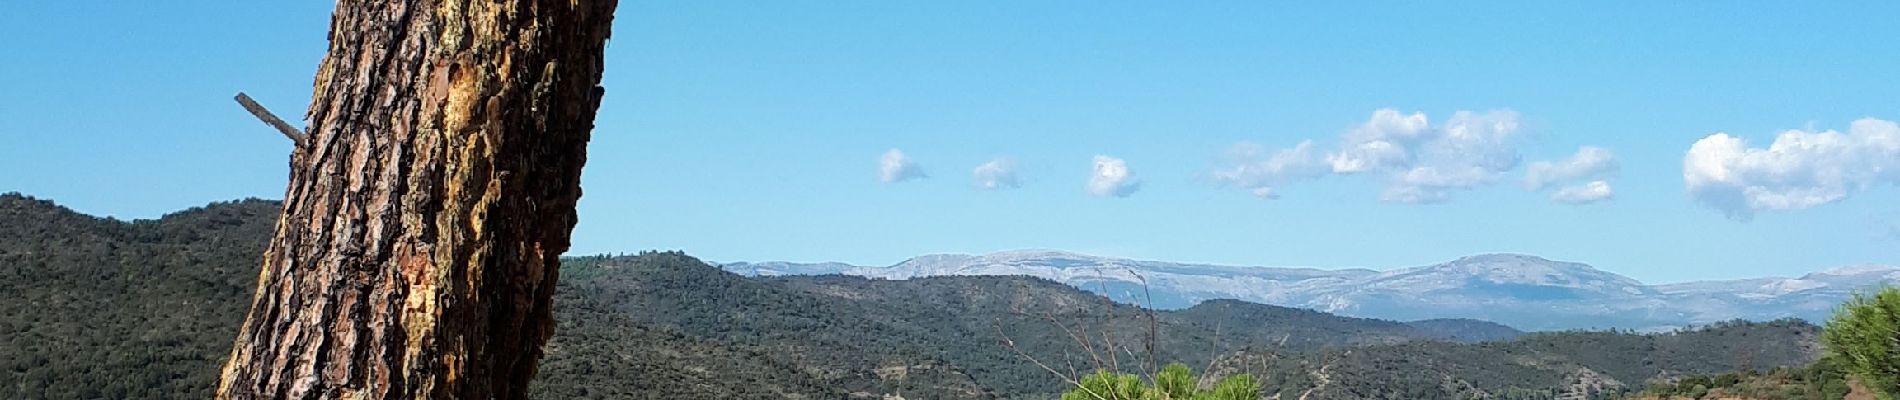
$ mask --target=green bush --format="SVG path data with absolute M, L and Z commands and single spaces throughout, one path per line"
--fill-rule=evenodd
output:
M 1839 309 L 1823 331 L 1822 339 L 1830 356 L 1837 358 L 1847 372 L 1858 379 L 1882 400 L 1900 400 L 1900 289 L 1888 287 L 1870 295 L 1858 295 Z
M 1201 390 L 1197 380 L 1185 364 L 1173 363 L 1165 367 L 1156 375 L 1152 386 L 1146 384 L 1136 375 L 1100 371 L 1082 378 L 1077 387 L 1063 394 L 1061 400 L 1250 400 L 1258 398 L 1260 384 L 1249 375 L 1241 374 L 1230 376 L 1215 384 L 1211 390 Z

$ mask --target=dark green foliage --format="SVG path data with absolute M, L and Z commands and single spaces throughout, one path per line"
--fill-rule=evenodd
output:
M 1198 391 L 1198 383 L 1190 369 L 1185 364 L 1173 363 L 1165 367 L 1155 375 L 1154 382 L 1155 390 L 1162 393 L 1167 397 L 1174 398 L 1184 398 Z
M 1652 381 L 1662 381 L 1681 374 L 1712 374 L 1753 367 L 1805 366 L 1814 358 L 1813 339 L 1819 329 L 1793 319 L 1761 323 L 1731 322 L 1689 331 L 1647 335 L 1607 332 L 1564 332 L 1531 334 L 1513 341 L 1466 344 L 1425 341 L 1335 349 L 1303 354 L 1287 354 L 1242 352 L 1221 363 L 1216 372 L 1248 373 L 1264 378 L 1267 391 L 1294 399 L 1312 390 L 1310 398 L 1352 399 L 1556 398 L 1563 395 L 1612 396 Z
M 1900 288 L 1888 287 L 1871 294 L 1861 294 L 1840 308 L 1827 326 L 1823 338 L 1830 355 L 1839 360 L 1844 369 L 1856 377 L 1882 400 L 1900 399 Z
M 1818 357 L 1819 328 L 1795 318 L 1766 322 L 1729 321 L 1687 331 L 1645 335 L 1635 335 L 1610 332 L 1573 332 L 1532 334 L 1506 345 L 1521 351 L 1541 351 L 1568 355 L 1572 360 L 1635 387 L 1653 379 L 1665 379 L 1675 375 L 1708 374 L 1744 369 L 1807 365 Z
M 1763 371 L 1750 370 L 1729 372 L 1720 374 L 1682 377 L 1671 382 L 1655 382 L 1641 392 L 1636 398 L 1651 399 L 1689 398 L 1693 399 L 1738 398 L 1790 400 L 1835 400 L 1844 398 L 1850 391 L 1849 383 L 1838 362 L 1830 358 L 1825 358 L 1805 367 L 1779 368 Z
M 45 201 L 14 194 L 0 195 L 0 291 L 7 298 L 0 302 L 0 398 L 99 398 L 122 399 L 208 398 L 256 282 L 256 266 L 279 209 L 278 203 L 251 199 L 177 212 L 158 220 L 127 222 L 82 215 Z
M 1054 396 L 1060 392 L 1063 380 L 1023 358 L 1025 354 L 1061 370 L 1110 370 L 1129 373 L 1153 369 L 1153 359 L 1179 360 L 1204 366 L 1215 353 L 1227 348 L 1252 347 L 1312 350 L 1333 346 L 1391 343 L 1427 338 L 1413 328 L 1396 322 L 1339 317 L 1318 312 L 1231 301 L 1210 302 L 1189 310 L 1152 313 L 1055 282 L 1036 278 L 999 276 L 943 277 L 890 281 L 841 276 L 791 277 L 752 279 L 730 274 L 678 253 L 651 253 L 633 257 L 571 257 L 563 268 L 563 291 L 587 298 L 604 309 L 617 310 L 636 325 L 662 327 L 738 348 L 754 348 L 785 363 L 804 366 L 818 378 L 851 392 L 933 394 L 979 397 L 992 394 Z M 902 380 L 887 379 L 890 369 L 914 365 Z M 1087 340 L 1095 353 L 1078 344 Z M 1152 357 L 1146 350 L 1154 337 Z
M 1349 345 L 1386 344 L 1414 340 L 1439 338 L 1437 334 L 1423 331 L 1403 323 L 1383 320 L 1342 317 L 1313 310 L 1271 306 L 1234 300 L 1209 300 L 1175 314 L 1182 323 L 1213 332 L 1218 329 L 1227 344 L 1237 346 L 1263 346 L 1269 344 L 1276 348 L 1301 351 Z
M 1573 384 L 1572 378 L 1580 376 L 1578 366 L 1563 361 L 1563 354 L 1513 353 L 1503 348 L 1478 345 L 1463 345 L 1439 342 L 1415 342 L 1402 344 L 1343 349 L 1304 354 L 1236 355 L 1216 368 L 1220 372 L 1233 371 L 1261 376 L 1269 393 L 1277 393 L 1283 398 L 1354 399 L 1460 399 L 1476 397 L 1488 398 L 1504 393 L 1556 395 Z
M 1059 370 L 1113 370 L 1125 375 L 1153 369 L 1144 350 L 1153 328 L 1155 358 L 1205 365 L 1211 356 L 1225 354 L 1213 376 L 1251 373 L 1267 391 L 1292 399 L 1312 389 L 1314 398 L 1460 399 L 1475 396 L 1490 398 L 1557 398 L 1570 393 L 1599 399 L 1671 374 L 1724 372 L 1747 366 L 1773 367 L 1805 364 L 1811 358 L 1815 327 L 1793 320 L 1762 323 L 1726 323 L 1691 331 L 1649 335 L 1607 332 L 1537 333 L 1514 341 L 1468 344 L 1434 341 L 1405 324 L 1333 316 L 1317 312 L 1230 301 L 1209 302 L 1188 310 L 1150 313 L 1054 282 L 1026 277 L 943 277 L 896 281 L 837 276 L 749 279 L 731 275 L 677 253 L 654 253 L 636 257 L 571 259 L 564 269 L 564 292 L 600 300 L 639 325 L 660 326 L 727 345 L 801 349 L 795 358 L 765 350 L 757 353 L 816 371 L 816 380 L 857 392 L 927 396 L 971 384 L 988 394 L 1012 397 L 1052 397 L 1063 381 L 1013 352 L 1017 349 Z M 953 367 L 933 376 L 912 376 L 910 383 L 892 382 L 873 371 L 898 365 L 878 355 L 895 355 Z M 1111 340 L 1124 352 L 1090 355 L 1081 340 L 1099 348 Z M 1320 368 L 1329 368 L 1324 380 L 1317 377 Z
M 1471 339 L 1484 335 L 1446 334 L 1442 329 L 1233 301 L 1212 301 L 1181 311 L 1151 312 L 1047 280 L 1025 277 L 947 277 L 892 281 L 836 276 L 749 279 L 728 273 L 679 253 L 651 253 L 625 257 L 576 257 L 565 259 L 556 300 L 557 329 L 532 390 L 540 398 L 850 398 L 900 394 L 907 398 L 1055 398 L 1069 386 L 1063 379 L 1024 359 L 1024 354 L 1064 372 L 1101 370 L 1134 374 L 1157 369 L 1153 360 L 1178 360 L 1218 378 L 1248 372 L 1265 391 L 1289 400 L 1310 392 L 1309 399 L 1555 398 L 1578 388 L 1609 390 L 1605 380 L 1632 387 L 1655 378 L 1803 364 L 1816 336 L 1813 326 L 1791 321 L 1729 324 L 1698 331 L 1659 335 L 1595 332 L 1542 333 L 1514 340 L 1468 345 L 1434 340 L 1449 337 Z M 274 224 L 278 203 L 253 200 L 215 204 L 149 221 L 125 222 L 86 216 L 20 195 L 0 195 L 0 292 L 9 295 L 0 312 L 0 398 L 92 399 L 208 398 L 256 279 L 258 259 Z
M 546 399 L 705 398 L 785 398 L 828 399 L 849 397 L 844 389 L 801 371 L 800 366 L 787 363 L 762 349 L 741 349 L 685 334 L 671 329 L 648 327 L 634 322 L 626 314 L 564 286 L 556 299 L 559 332 L 550 342 L 533 388 L 533 397 Z
M 1212 388 L 1203 389 L 1186 364 L 1172 363 L 1157 372 L 1152 385 L 1146 384 L 1136 375 L 1103 370 L 1083 377 L 1076 387 L 1061 395 L 1061 400 L 1252 400 L 1259 396 L 1259 385 L 1250 375 L 1231 375 L 1214 384 Z
M 997 343 L 1006 336 L 1017 349 L 1060 370 L 1110 369 L 1128 373 L 1150 370 L 1146 340 L 1154 338 L 1154 359 L 1179 361 L 1192 365 L 1206 365 L 1214 355 L 1234 349 L 1250 347 L 1303 351 L 1339 346 L 1394 343 L 1431 337 L 1402 323 L 1337 316 L 1313 311 L 1226 300 L 1209 301 L 1186 310 L 1154 312 L 1125 304 L 1110 303 L 1103 297 L 1050 280 L 1015 276 L 977 276 L 937 277 L 895 281 L 843 276 L 798 276 L 767 279 L 814 295 L 868 304 L 855 317 L 918 325 L 945 338 L 938 341 L 947 360 L 963 367 L 978 382 L 1003 394 L 1044 393 L 1062 381 Z M 1093 355 L 1079 343 L 1084 340 L 1097 350 Z M 1099 351 L 1111 344 L 1122 352 Z
M 1243 400 L 1256 398 L 1260 392 L 1260 384 L 1250 375 L 1231 375 L 1217 382 L 1213 390 L 1202 395 L 1201 399 L 1216 400 Z
M 1136 375 L 1103 370 L 1083 377 L 1075 388 L 1061 395 L 1061 400 L 1146 400 L 1150 398 L 1150 389 L 1144 386 L 1140 379 Z
M 580 257 L 565 259 L 556 313 L 562 323 L 553 342 L 562 349 L 550 352 L 549 363 L 576 362 L 609 364 L 626 362 L 615 358 L 655 357 L 657 349 L 614 343 L 578 342 L 589 337 L 568 337 L 570 326 L 605 336 L 625 329 L 652 329 L 672 332 L 745 358 L 672 367 L 676 369 L 699 368 L 714 380 L 756 375 L 762 381 L 809 381 L 819 387 L 781 392 L 801 392 L 817 398 L 832 398 L 822 390 L 868 394 L 901 393 L 910 398 L 983 398 L 992 396 L 957 365 L 943 359 L 950 350 L 941 333 L 924 323 L 880 314 L 874 304 L 812 294 L 724 272 L 678 252 L 659 252 L 630 257 Z M 536 379 L 538 395 L 560 397 L 545 388 L 600 386 L 598 377 L 584 374 L 562 375 L 549 372 Z M 994 341 L 979 337 L 967 346 L 988 349 L 993 358 L 1008 359 Z M 623 347 L 621 355 L 597 350 L 603 345 Z M 724 399 L 741 393 L 707 392 Z
M 1486 321 L 1450 318 L 1452 319 L 1432 319 L 1407 322 L 1407 325 L 1438 338 L 1459 342 L 1469 343 L 1510 340 L 1521 336 L 1525 333 L 1509 326 Z

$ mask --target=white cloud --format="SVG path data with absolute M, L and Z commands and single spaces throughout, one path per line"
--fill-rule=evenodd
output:
M 1497 110 L 1482 112 L 1458 111 L 1440 126 L 1432 126 L 1423 112 L 1404 115 L 1392 109 L 1376 110 L 1366 123 L 1346 133 L 1342 139 L 1342 150 L 1327 155 L 1333 172 L 1338 174 L 1383 173 L 1388 184 L 1380 196 L 1383 201 L 1414 204 L 1438 203 L 1448 200 L 1452 191 L 1467 190 L 1496 182 L 1501 175 L 1517 166 L 1520 160 L 1517 147 L 1520 135 L 1519 115 L 1515 111 Z
M 1265 198 L 1277 198 L 1286 186 L 1297 181 L 1336 175 L 1366 175 L 1380 178 L 1386 184 L 1380 195 L 1382 202 L 1425 204 L 1449 201 L 1454 192 L 1496 184 L 1521 164 L 1522 125 L 1519 114 L 1512 110 L 1458 111 L 1437 126 L 1422 112 L 1405 113 L 1392 109 L 1378 109 L 1366 121 L 1340 134 L 1338 147 L 1321 155 L 1312 141 L 1303 141 L 1291 148 L 1270 150 L 1246 141 L 1232 146 L 1228 161 L 1217 166 L 1211 174 L 1217 182 L 1233 186 Z M 1608 197 L 1608 181 L 1593 186 L 1588 183 L 1614 171 L 1616 163 L 1607 150 L 1587 146 L 1568 161 L 1536 163 L 1527 181 L 1536 191 L 1556 184 L 1575 184 L 1576 188 L 1568 198 L 1600 200 Z
M 1595 180 L 1583 184 L 1567 186 L 1552 193 L 1550 197 L 1553 201 L 1569 204 L 1588 204 L 1610 199 L 1613 193 L 1612 188 L 1606 180 Z
M 1393 109 L 1379 109 L 1374 112 L 1367 122 L 1343 134 L 1341 150 L 1328 155 L 1327 159 L 1336 173 L 1358 173 L 1393 166 L 1402 166 L 1411 163 L 1413 148 L 1433 135 L 1426 116 L 1418 112 L 1406 116 Z
M 971 172 L 977 187 L 984 190 L 1013 189 L 1020 186 L 1017 174 L 1016 164 L 1012 159 L 1005 157 L 998 157 L 978 166 Z
M 1467 190 L 1494 182 L 1504 173 L 1516 167 L 1521 159 L 1517 147 L 1520 130 L 1519 116 L 1514 110 L 1480 112 L 1458 111 L 1443 125 L 1435 130 L 1426 130 L 1431 134 L 1412 148 L 1413 162 L 1402 172 L 1392 174 L 1394 178 L 1388 186 L 1388 191 L 1417 191 L 1442 199 L 1452 190 Z
M 1828 131 L 1789 130 L 1782 133 L 1766 148 L 1750 148 L 1743 139 L 1723 133 L 1716 133 L 1694 142 L 1683 158 L 1683 175 L 1688 194 L 1698 202 L 1721 211 L 1734 220 L 1747 220 L 1760 211 L 1804 209 L 1834 202 L 1879 183 L 1900 185 L 1900 126 L 1891 121 L 1868 118 L 1853 122 L 1846 133 Z
M 882 155 L 879 162 L 879 181 L 886 183 L 892 183 L 915 179 L 927 178 L 928 176 L 916 163 L 905 155 L 901 150 L 893 148 Z
M 1619 166 L 1610 150 L 1592 146 L 1583 146 L 1575 154 L 1562 160 L 1533 162 L 1527 168 L 1524 180 L 1525 187 L 1532 191 L 1541 191 L 1554 187 L 1560 187 L 1549 196 L 1552 200 L 1560 203 L 1577 205 L 1594 203 L 1611 198 L 1613 190 L 1608 181 L 1604 179 L 1618 170 Z
M 1236 144 L 1232 163 L 1216 168 L 1213 174 L 1217 181 L 1247 190 L 1258 196 L 1274 198 L 1281 187 L 1293 181 L 1332 175 L 1370 174 L 1382 177 L 1387 184 L 1380 198 L 1389 202 L 1419 204 L 1448 201 L 1451 191 L 1470 189 L 1494 183 L 1506 172 L 1516 167 L 1521 159 L 1517 149 L 1521 129 L 1518 113 L 1506 110 L 1480 112 L 1460 111 L 1455 113 L 1441 125 L 1434 126 L 1424 113 L 1404 114 L 1392 108 L 1373 111 L 1367 121 L 1342 133 L 1338 149 L 1319 157 L 1308 140 L 1290 149 L 1269 151 L 1249 143 Z
M 1554 161 L 1540 161 L 1529 164 L 1526 171 L 1525 184 L 1531 190 L 1542 190 L 1550 186 L 1562 184 L 1579 180 L 1600 177 L 1616 171 L 1618 166 L 1613 154 L 1607 149 L 1591 146 L 1584 146 L 1575 154 L 1566 159 Z
M 1211 175 L 1216 181 L 1246 190 L 1262 198 L 1273 199 L 1279 197 L 1278 187 L 1295 180 L 1315 178 L 1328 173 L 1328 163 L 1315 154 L 1311 140 L 1306 140 L 1292 148 L 1270 151 L 1258 144 L 1250 142 L 1237 143 L 1230 148 L 1228 164 L 1217 168 Z
M 1087 185 L 1087 189 L 1089 193 L 1099 196 L 1127 197 L 1140 189 L 1141 184 L 1124 160 L 1104 155 L 1094 156 L 1092 173 Z

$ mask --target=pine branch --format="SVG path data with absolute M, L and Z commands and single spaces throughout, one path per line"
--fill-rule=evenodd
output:
M 305 133 L 283 121 L 243 92 L 239 92 L 234 99 L 246 110 L 263 122 L 277 130 L 295 143 L 296 147 L 301 149 L 307 147 L 307 142 Z

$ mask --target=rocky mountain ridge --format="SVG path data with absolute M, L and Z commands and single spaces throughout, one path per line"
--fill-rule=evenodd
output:
M 1523 254 L 1480 254 L 1432 265 L 1386 270 L 1230 266 L 1121 259 L 1050 250 L 1022 250 L 979 255 L 941 254 L 918 256 L 887 267 L 868 267 L 837 263 L 743 262 L 723 264 L 723 268 L 743 275 L 762 276 L 839 274 L 885 279 L 909 279 L 933 276 L 993 275 L 1025 275 L 1054 280 L 1130 302 L 1174 310 L 1212 299 L 1235 299 L 1361 317 L 1401 320 L 1462 318 L 1492 321 L 1527 330 L 1614 328 L 1659 331 L 1735 319 L 1768 320 L 1793 317 L 1821 323 L 1834 307 L 1867 287 L 1900 282 L 1900 266 L 1870 265 L 1837 268 L 1792 278 L 1764 278 L 1651 285 L 1581 263 L 1550 260 Z

